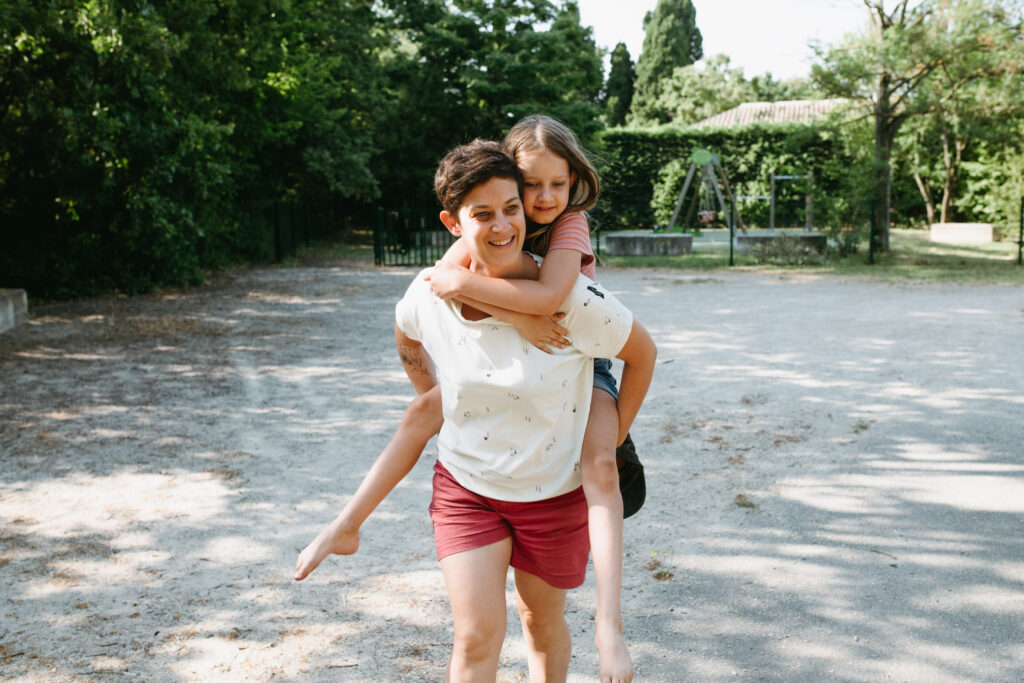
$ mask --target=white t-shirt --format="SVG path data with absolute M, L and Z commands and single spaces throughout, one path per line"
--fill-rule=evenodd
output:
M 438 438 L 439 460 L 463 487 L 478 494 L 503 501 L 522 502 L 541 500 L 564 494 L 580 486 L 579 460 L 591 402 L 594 357 L 614 357 L 623 347 L 632 330 L 632 314 L 613 295 L 582 274 L 561 308 L 571 345 L 549 355 L 530 345 L 512 325 L 491 317 L 476 322 L 464 319 L 458 302 L 445 302 L 431 294 L 423 272 L 416 278 L 396 307 L 396 322 L 405 335 L 422 343 L 435 365 L 441 387 L 444 422 Z

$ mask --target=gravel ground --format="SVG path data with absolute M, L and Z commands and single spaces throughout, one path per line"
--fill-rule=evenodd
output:
M 0 336 L 0 678 L 33 681 L 147 680 L 441 681 L 452 634 L 427 514 L 434 446 L 365 526 L 358 555 L 330 559 L 304 583 L 290 580 L 296 553 L 335 515 L 393 431 L 412 393 L 392 346 L 393 307 L 415 271 L 325 267 L 236 270 L 201 288 L 134 298 L 104 298 L 35 307 L 28 324 Z M 742 273 L 705 274 L 607 269 L 600 277 L 649 327 L 660 349 L 654 385 L 632 434 L 648 472 L 648 504 L 626 523 L 623 609 L 638 681 L 1019 681 L 1024 679 L 1024 287 L 886 284 L 860 280 Z M 592 576 L 570 595 L 568 613 L 575 644 L 570 681 L 596 681 L 592 618 L 595 600 Z M 510 598 L 509 628 L 499 681 L 527 680 L 522 637 Z

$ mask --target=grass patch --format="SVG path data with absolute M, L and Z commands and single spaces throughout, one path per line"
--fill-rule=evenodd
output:
M 601 256 L 599 266 L 621 268 L 660 268 L 704 271 L 729 270 L 756 272 L 791 272 L 853 276 L 896 282 L 944 282 L 1006 284 L 1024 284 L 1024 267 L 1016 266 L 1017 242 L 995 242 L 987 244 L 955 245 L 930 242 L 927 230 L 892 230 L 890 238 L 891 250 L 885 254 L 876 255 L 876 264 L 867 264 L 867 243 L 860 243 L 857 253 L 844 257 L 829 255 L 812 264 L 760 263 L 755 252 L 734 253 L 734 266 L 729 266 L 728 243 L 717 249 L 698 249 L 692 254 L 677 256 Z M 340 239 L 300 248 L 295 255 L 284 261 L 283 265 L 295 267 L 373 267 L 373 230 L 348 230 Z
M 698 270 L 712 270 L 727 269 L 758 272 L 790 272 L 858 276 L 895 282 L 944 282 L 1006 284 L 1024 285 L 1024 266 L 1017 266 L 1017 242 L 996 242 L 985 244 L 959 245 L 931 243 L 927 231 L 913 230 L 892 230 L 890 237 L 890 252 L 877 255 L 873 266 L 867 262 L 867 242 L 859 244 L 857 253 L 844 257 L 832 256 L 812 265 L 799 266 L 758 263 L 754 253 L 734 254 L 734 267 L 729 267 L 728 244 L 722 249 L 700 249 L 691 254 L 678 256 L 601 256 L 601 265 L 622 268 L 660 268 Z
M 294 255 L 282 260 L 282 265 L 289 267 L 330 267 L 334 266 L 365 267 L 374 265 L 373 240 L 373 231 L 368 229 L 347 230 L 337 239 L 299 247 Z

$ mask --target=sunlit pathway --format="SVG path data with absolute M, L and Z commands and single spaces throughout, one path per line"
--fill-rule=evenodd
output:
M 128 678 L 167 680 L 421 681 L 442 679 L 450 635 L 447 605 L 427 517 L 433 448 L 366 526 L 359 555 L 332 559 L 301 585 L 290 580 L 296 553 L 342 505 L 395 426 L 412 393 L 392 350 L 393 307 L 414 271 L 308 268 L 240 271 L 209 287 L 165 296 L 91 300 L 38 308 L 30 324 L 0 338 L 0 677 L 44 681 Z M 601 277 L 646 323 L 661 348 L 655 382 L 633 435 L 648 472 L 648 504 L 625 525 L 624 598 L 626 628 L 640 680 L 1014 681 L 1024 677 L 1024 466 L 1022 458 L 1024 291 L 1020 287 L 898 286 L 833 279 L 742 274 L 605 271 Z M 575 648 L 571 681 L 595 681 L 593 577 L 569 598 Z M 526 680 L 523 646 L 512 608 L 501 681 Z

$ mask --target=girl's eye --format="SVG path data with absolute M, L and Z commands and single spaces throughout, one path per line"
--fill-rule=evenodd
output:
M 527 188 L 533 188 L 537 185 L 534 183 L 526 182 L 528 183 L 524 183 L 524 187 Z
M 475 213 L 474 218 L 480 220 L 486 220 L 486 218 L 490 216 L 489 212 L 480 212 L 476 214 Z

